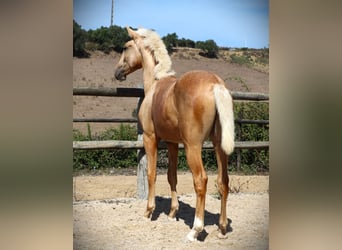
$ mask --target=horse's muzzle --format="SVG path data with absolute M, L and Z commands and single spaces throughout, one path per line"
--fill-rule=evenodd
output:
M 115 78 L 120 81 L 122 81 L 126 80 L 126 75 L 124 71 L 125 70 L 123 70 L 120 68 L 118 68 L 115 72 Z

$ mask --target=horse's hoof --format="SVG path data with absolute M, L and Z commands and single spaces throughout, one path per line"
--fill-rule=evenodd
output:
M 141 217 L 144 222 L 148 222 L 152 220 L 151 219 L 150 217 L 146 217 L 145 215 Z
M 227 239 L 228 237 L 228 236 L 227 232 L 224 236 L 220 231 L 217 236 L 219 239 Z
M 169 221 L 176 221 L 176 217 L 171 217 L 169 216 L 167 217 Z
M 186 241 L 188 242 L 192 242 L 197 241 L 198 232 L 196 230 L 192 229 L 187 235 L 186 237 Z
M 152 211 L 145 211 L 144 216 L 145 218 L 150 219 L 152 214 Z
M 185 243 L 189 243 L 189 244 L 193 242 L 197 242 L 197 239 L 196 238 L 192 239 L 194 238 L 188 238 L 190 237 L 186 236 L 183 241 Z

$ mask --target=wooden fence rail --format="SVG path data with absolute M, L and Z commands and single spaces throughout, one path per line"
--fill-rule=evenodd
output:
M 144 97 L 144 90 L 141 88 L 74 88 L 73 91 L 73 95 L 90 96 L 99 96 L 118 97 Z
M 96 123 L 137 123 L 138 121 L 138 119 L 134 118 L 73 118 L 73 122 L 77 122 Z M 269 122 L 269 120 L 257 120 L 241 119 L 237 119 L 236 118 L 235 123 L 246 124 L 268 124 Z
M 73 149 L 84 150 L 108 149 L 143 149 L 143 141 L 137 141 L 115 140 L 107 140 L 103 141 L 73 141 Z M 269 141 L 236 141 L 234 149 L 263 149 L 269 147 Z M 211 142 L 206 141 L 203 145 L 203 149 L 212 149 L 213 147 Z M 157 149 L 166 149 L 167 147 L 165 142 L 160 142 Z M 179 148 L 184 148 L 184 144 L 179 144 Z
M 141 88 L 74 88 L 73 91 L 73 95 L 90 96 L 99 96 L 120 97 L 144 97 L 144 90 Z M 232 96 L 234 100 L 260 101 L 267 101 L 269 100 L 269 96 L 268 94 L 260 93 L 254 92 L 256 93 L 248 92 L 231 91 Z
M 147 159 L 143 149 L 142 132 L 138 122 L 138 141 L 132 141 L 109 140 L 101 141 L 73 141 L 73 150 L 80 150 L 111 149 L 137 149 L 138 151 L 137 188 L 137 197 L 141 199 L 147 199 Z M 138 97 L 140 98 L 137 111 L 144 97 L 144 90 L 141 88 L 73 88 L 73 96 L 92 96 L 115 97 Z M 256 93 L 231 91 L 232 96 L 234 101 L 240 100 L 243 101 L 269 101 L 269 95 L 262 93 Z M 269 148 L 269 141 L 236 141 L 235 146 L 238 156 L 238 163 L 240 159 L 240 149 L 265 149 Z M 125 123 L 136 123 L 139 121 L 134 118 L 73 118 L 73 122 L 83 122 L 118 123 L 116 122 Z M 240 126 L 243 124 L 251 124 L 268 125 L 269 121 L 267 120 L 258 120 L 236 119 L 235 122 Z M 212 149 L 213 147 L 212 142 L 204 142 L 203 147 L 205 149 Z M 162 141 L 158 146 L 159 149 L 166 148 L 166 144 Z M 180 148 L 184 147 L 181 143 Z
M 73 118 L 73 122 L 82 122 L 91 123 L 89 122 L 96 123 L 136 123 L 139 121 L 135 118 Z

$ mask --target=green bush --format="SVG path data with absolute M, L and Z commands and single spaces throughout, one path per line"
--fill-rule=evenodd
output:
M 179 47 L 182 47 L 195 48 L 195 42 L 189 39 L 181 38 L 182 39 L 178 39 L 177 43 Z
M 251 57 L 246 55 L 242 55 L 240 56 L 234 53 L 230 56 L 231 58 L 231 62 L 234 63 L 241 65 L 245 65 L 250 66 L 252 63 Z
M 172 48 L 178 46 L 178 37 L 176 33 L 171 33 L 173 34 L 167 34 L 166 36 L 162 37 L 162 39 L 165 45 L 167 50 L 168 50 L 168 53 L 172 53 Z
M 256 62 L 263 64 L 269 64 L 269 49 L 267 48 L 262 49 L 259 53 L 259 56 L 257 57 Z
M 85 49 L 89 51 L 95 51 L 99 49 L 99 48 L 98 44 L 97 44 L 93 42 L 86 42 L 85 45 Z
M 73 19 L 73 55 L 80 57 L 89 56 L 88 51 L 100 50 L 106 53 L 108 53 L 113 50 L 119 52 L 121 52 L 124 45 L 130 39 L 127 33 L 126 29 L 116 25 L 109 27 L 101 27 L 95 30 L 91 30 L 87 31 L 83 30 L 79 24 Z
M 202 49 L 205 52 L 201 55 L 211 58 L 217 58 L 218 48 L 217 43 L 216 45 L 215 41 L 210 39 L 203 42 L 201 41 L 196 42 L 196 48 Z
M 85 42 L 86 42 L 88 38 L 87 36 L 87 32 L 81 28 L 81 26 L 74 21 L 76 20 L 73 20 L 73 56 L 83 57 L 87 57 L 88 55 L 88 54 L 85 50 Z
M 269 150 L 263 149 L 261 150 L 257 149 L 251 150 L 243 149 L 239 152 L 241 152 L 241 169 L 237 169 L 237 149 L 230 157 L 231 165 L 229 170 L 236 171 L 241 171 L 248 174 L 252 173 L 261 172 L 269 172 Z M 235 119 L 265 120 L 269 120 L 269 107 L 268 103 L 242 102 L 235 102 L 234 105 L 234 109 Z M 243 141 L 269 141 L 269 134 L 268 125 L 250 124 L 241 124 L 240 126 L 236 124 L 235 128 L 236 134 L 236 140 Z
M 95 30 L 89 30 L 88 32 L 89 42 L 93 43 L 93 47 L 95 47 L 100 50 L 106 53 L 108 53 L 113 50 L 120 52 L 122 49 L 125 43 L 130 39 L 125 29 L 115 25 L 114 26 L 108 27 L 102 27 Z
M 137 154 L 136 150 L 118 149 L 113 150 L 80 150 L 74 151 L 73 160 L 73 166 L 74 170 L 88 169 L 115 168 L 135 167 L 137 164 Z M 116 129 L 109 129 L 99 135 L 95 136 L 91 135 L 90 127 L 88 124 L 88 135 L 83 135 L 80 131 L 76 130 L 73 131 L 73 141 L 100 140 L 137 140 L 137 132 L 136 128 L 131 126 L 125 125 L 120 125 L 120 127 Z

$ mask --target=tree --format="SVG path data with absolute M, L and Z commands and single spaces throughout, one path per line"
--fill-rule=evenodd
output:
M 87 40 L 87 32 L 81 28 L 81 27 L 74 19 L 73 21 L 73 56 L 83 57 L 88 56 L 88 54 L 85 50 L 85 43 Z
M 130 37 L 129 37 L 126 29 L 119 26 L 114 25 L 109 28 L 109 31 L 112 37 L 111 38 L 112 43 L 113 45 L 113 49 L 118 52 L 121 52 L 123 47 L 126 42 L 130 40 Z
M 97 44 L 97 48 L 102 51 L 106 53 L 108 53 L 112 50 L 119 52 L 121 51 L 125 43 L 130 39 L 125 29 L 115 25 L 108 28 L 109 27 L 102 27 L 95 30 L 90 30 L 89 33 L 89 41 L 94 43 Z
M 218 47 L 214 40 L 210 39 L 211 40 L 206 40 L 205 42 L 201 41 L 196 42 L 196 47 L 203 50 L 204 53 L 202 53 L 204 56 L 212 58 L 217 58 L 218 48 Z
M 181 38 L 183 39 L 179 39 L 177 42 L 178 46 L 182 47 L 186 47 L 193 48 L 195 47 L 195 42 L 189 39 Z
M 173 52 L 172 51 L 172 48 L 178 45 L 177 43 L 178 41 L 178 37 L 176 33 L 171 33 L 173 34 L 168 34 L 162 38 L 163 41 L 169 53 Z

